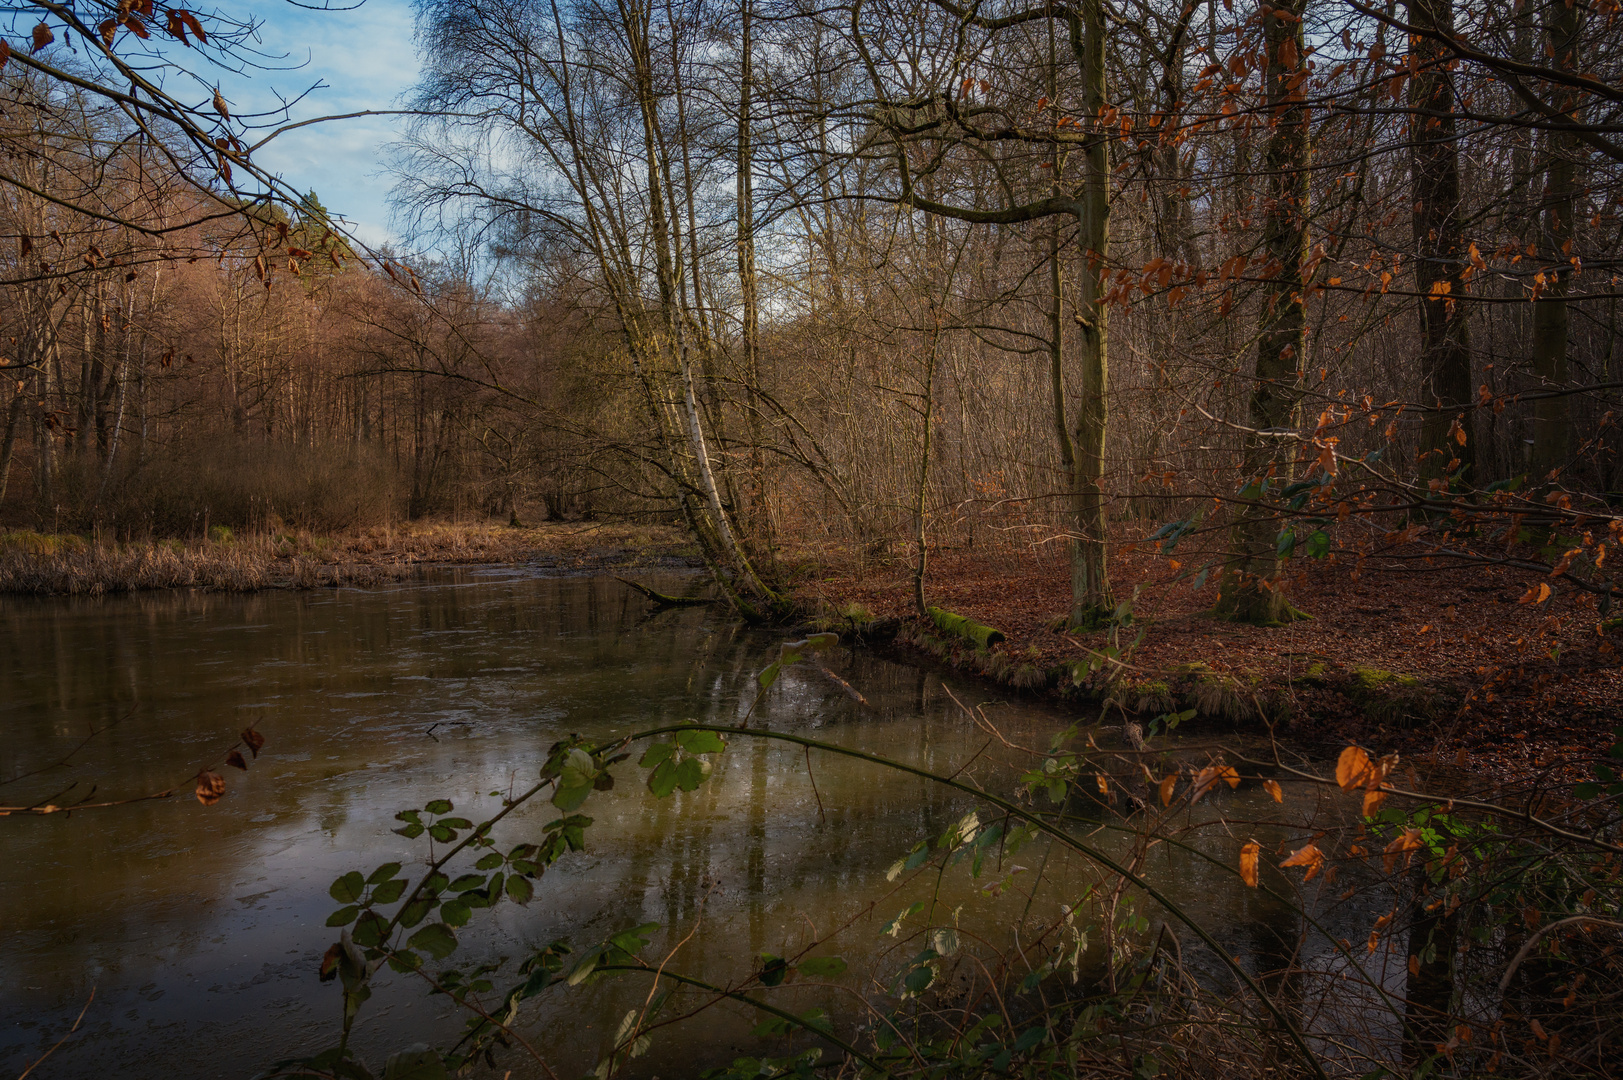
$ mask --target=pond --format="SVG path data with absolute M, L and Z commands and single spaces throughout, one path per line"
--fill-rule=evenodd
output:
M 684 720 L 756 726 L 803 734 L 1013 791 L 1016 771 L 1032 763 L 977 724 L 963 706 L 979 707 L 1008 741 L 1041 747 L 1075 717 L 865 651 L 835 650 L 820 666 L 797 664 L 757 702 L 756 674 L 773 659 L 783 634 L 744 628 L 715 609 L 657 611 L 615 579 L 499 569 L 444 570 L 387 589 L 230 595 L 182 592 L 96 599 L 0 600 L 0 803 L 123 798 L 181 785 L 177 798 L 5 821 L 0 893 L 7 945 L 0 957 L 0 1062 L 15 1076 L 83 1020 L 35 1077 L 249 1077 L 274 1061 L 332 1046 L 341 1020 L 337 986 L 318 981 L 334 878 L 394 859 L 420 869 L 427 847 L 395 834 L 397 812 L 443 797 L 476 821 L 532 782 L 552 743 L 575 732 L 594 741 Z M 533 902 L 476 913 L 457 960 L 514 957 L 561 937 L 584 948 L 621 929 L 658 922 L 647 956 L 656 960 L 680 944 L 669 969 L 722 984 L 758 969 L 761 954 L 791 955 L 816 940 L 851 964 L 841 994 L 786 985 L 779 1003 L 796 1011 L 820 1002 L 848 1029 L 862 1020 L 863 1001 L 905 958 L 881 928 L 914 900 L 932 894 L 989 940 L 1048 918 L 1099 879 L 1093 867 L 1029 848 L 973 881 L 962 867 L 941 877 L 887 879 L 887 867 L 973 809 L 966 797 L 902 774 L 765 740 L 735 738 L 703 787 L 657 801 L 632 760 L 617 766 L 619 784 L 589 800 L 587 845 L 540 878 Z M 649 982 L 625 979 L 561 991 L 538 1002 L 522 1030 L 559 1075 L 582 1075 L 598 1062 L 626 1011 L 647 1000 Z M 1197 859 L 1168 851 L 1148 869 L 1241 954 L 1276 951 L 1284 908 Z M 411 1042 L 453 1043 L 465 1017 L 412 977 L 385 972 L 357 1027 L 356 1048 L 372 1064 Z M 663 1029 L 635 1073 L 673 1075 L 761 1050 L 755 1010 L 731 1003 L 687 1025 Z M 225 768 L 228 792 L 211 808 L 189 796 L 190 776 L 252 723 L 268 742 L 247 773 Z M 502 826 L 506 844 L 533 838 L 557 812 L 536 800 Z M 1206 804 L 1252 815 L 1264 797 L 1251 785 Z M 514 1080 L 545 1072 L 509 1054 Z M 675 592 L 688 583 L 669 573 L 649 582 Z M 1044 883 L 1032 899 L 1021 896 L 1021 874 Z

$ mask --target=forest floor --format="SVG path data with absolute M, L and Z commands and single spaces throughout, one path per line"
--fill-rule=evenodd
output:
M 903 619 L 898 646 L 923 650 L 954 666 L 1039 695 L 1100 701 L 1150 728 L 1155 717 L 1180 709 L 1196 709 L 1186 729 L 1274 730 L 1291 741 L 1336 750 L 1350 742 L 1430 763 L 1529 778 L 1544 770 L 1575 775 L 1612 743 L 1611 729 L 1623 722 L 1623 628 L 1600 619 L 1582 592 L 1506 567 L 1447 568 L 1417 560 L 1365 561 L 1356 574 L 1344 563 L 1295 561 L 1288 596 L 1311 617 L 1272 629 L 1213 619 L 1216 585 L 1176 581 L 1177 564 L 1146 553 L 1113 554 L 1110 569 L 1120 600 L 1138 590 L 1131 623 L 1111 633 L 1074 634 L 1055 627 L 1069 607 L 1069 565 L 1062 558 L 996 557 L 961 549 L 931 552 L 927 590 L 930 604 L 992 626 L 1008 636 L 989 653 L 955 639 L 913 613 L 911 569 L 903 559 L 886 566 L 819 560 L 816 577 L 800 586 L 804 601 L 823 612 L 823 625 L 856 624 L 842 613 Z M 1114 644 L 1121 660 L 1090 672 L 1088 661 Z M 1554 585 L 1541 603 L 1538 586 Z

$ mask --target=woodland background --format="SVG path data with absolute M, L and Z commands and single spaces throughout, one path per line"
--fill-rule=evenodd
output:
M 1605 616 L 1613 596 L 1604 554 L 1618 538 L 1617 364 L 1620 24 L 1612 3 L 1139 2 L 1056 5 L 917 3 L 419 3 L 423 68 L 408 138 L 394 148 L 398 215 L 414 252 L 357 250 L 320 203 L 256 169 L 250 148 L 283 118 L 232 118 L 218 94 L 195 103 L 153 80 L 247 54 L 253 18 L 121 0 L 99 21 L 47 5 L 4 69 L 0 317 L 7 377 L 0 407 L 0 513 L 11 525 L 130 538 L 199 536 L 210 528 L 340 531 L 431 515 L 662 520 L 684 526 L 745 608 L 779 601 L 777 556 L 785 546 L 913 567 L 919 608 L 931 549 L 1071 571 L 1073 627 L 1091 627 L 1117 607 L 1105 552 L 1150 536 L 1185 580 L 1222 583 L 1219 607 L 1249 622 L 1289 620 L 1282 568 L 1292 556 L 1355 562 L 1388 554 L 1553 570 Z

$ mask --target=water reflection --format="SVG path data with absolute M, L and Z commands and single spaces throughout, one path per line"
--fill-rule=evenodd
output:
M 738 723 L 777 639 L 700 608 L 649 615 L 643 601 L 612 579 L 536 577 L 513 571 L 460 571 L 384 590 L 227 596 L 178 592 L 94 601 L 0 601 L 0 780 L 53 761 L 105 726 L 67 765 L 3 788 L 8 802 L 32 801 L 75 783 L 67 798 L 131 795 L 174 785 L 217 754 L 249 722 L 268 736 L 267 753 L 209 810 L 187 797 L 85 814 L 7 820 L 0 892 L 8 948 L 0 956 L 0 1060 L 14 1075 L 61 1035 L 96 988 L 82 1029 L 37 1076 L 242 1077 L 274 1060 L 330 1046 L 337 1029 L 337 995 L 315 973 L 329 942 L 327 886 L 342 872 L 425 853 L 391 832 L 394 812 L 445 796 L 470 818 L 497 808 L 491 793 L 525 786 L 553 741 L 574 731 L 595 739 L 685 719 Z M 622 765 L 623 784 L 592 799 L 587 854 L 565 858 L 525 910 L 507 904 L 469 925 L 460 958 L 515 956 L 563 936 L 583 945 L 642 921 L 663 924 L 656 950 L 688 937 L 673 967 L 719 983 L 746 975 L 762 951 L 785 955 L 849 922 L 834 950 L 852 962 L 854 990 L 901 962 L 878 928 L 935 883 L 888 884 L 883 870 L 918 839 L 939 835 L 969 807 L 938 787 L 839 758 L 807 758 L 787 745 L 738 739 L 700 790 L 656 802 Z M 935 674 L 860 653 L 831 661 L 872 703 L 863 709 L 812 667 L 791 668 L 755 715 L 757 721 L 952 773 L 977 755 L 972 774 L 1007 789 L 1014 760 L 965 719 Z M 1188 902 L 1192 914 L 1228 928 L 1225 944 L 1263 958 L 1288 953 L 1286 911 L 1193 856 L 1168 849 L 1152 856 L 1146 872 Z M 564 1076 L 590 1070 L 627 1009 L 647 996 L 647 984 L 606 982 L 572 991 L 538 1013 L 529 1035 Z M 413 981 L 391 978 L 364 1009 L 358 1047 L 372 1061 L 412 1041 L 453 1041 L 462 1019 Z M 721 1062 L 750 1048 L 756 1016 L 732 1006 L 663 1038 L 653 1059 Z M 1056 857 L 1045 864 L 1045 890 L 1027 913 L 1035 922 L 1076 901 L 1098 877 L 1086 863 Z M 998 926 L 1016 921 L 961 871 L 941 882 L 941 909 Z M 990 709 L 1009 737 L 1042 745 L 1067 719 L 1026 703 Z M 533 837 L 554 811 L 540 806 L 516 814 L 505 843 Z M 1257 810 L 1244 791 L 1209 801 L 1203 814 Z M 803 1009 L 810 992 L 786 987 L 779 1003 Z M 970 704 L 988 697 L 985 689 L 954 688 Z

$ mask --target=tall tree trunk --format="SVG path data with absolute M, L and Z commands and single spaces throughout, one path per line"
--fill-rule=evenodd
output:
M 23 411 L 26 400 L 26 381 L 18 378 L 14 383 L 6 413 L 4 434 L 0 438 L 0 507 L 3 507 L 13 460 L 17 433 L 21 426 Z M 7 377 L 6 382 L 13 381 Z
M 770 515 L 766 502 L 760 379 L 758 284 L 754 235 L 753 169 L 753 0 L 741 0 L 740 85 L 737 124 L 737 254 L 740 288 L 742 368 L 748 394 L 749 467 L 748 502 L 750 516 L 745 523 L 746 530 L 756 532 L 768 552 L 772 547 Z
M 1533 307 L 1532 368 L 1542 390 L 1565 390 L 1569 378 L 1568 347 L 1568 300 L 1575 234 L 1577 139 L 1569 133 L 1551 129 L 1544 134 L 1546 152 L 1540 259 L 1546 280 L 1543 291 Z M 1570 399 L 1566 396 L 1538 398 L 1534 406 L 1532 480 L 1537 485 L 1551 479 L 1566 465 L 1572 453 Z M 1570 73 L 1579 72 L 1578 37 L 1581 24 L 1581 6 L 1555 0 L 1544 8 L 1546 42 L 1556 69 Z M 1577 94 L 1570 88 L 1556 87 L 1556 106 L 1565 117 L 1576 121 Z
M 1468 437 L 1463 443 L 1450 436 L 1457 419 L 1468 432 L 1471 391 L 1471 350 L 1462 276 L 1465 263 L 1455 116 L 1455 94 L 1446 47 L 1423 33 L 1411 35 L 1411 167 L 1416 283 L 1420 295 L 1421 347 L 1420 403 L 1431 410 L 1424 414 L 1421 432 L 1421 475 L 1438 478 L 1473 461 L 1474 444 Z M 1453 0 L 1408 0 L 1409 20 L 1418 30 L 1454 34 Z
M 643 125 L 650 237 L 649 241 L 654 250 L 660 299 L 679 383 L 677 407 L 699 489 L 705 501 L 710 529 L 721 545 L 720 561 L 736 573 L 745 592 L 775 601 L 777 596 L 760 580 L 736 536 L 723 501 L 708 447 L 697 391 L 684 314 L 680 309 L 672 259 L 672 234 L 666 202 L 656 111 L 658 102 L 653 83 L 647 9 L 634 2 L 623 2 L 621 10 L 633 58 L 636 92 Z
M 1094 627 L 1115 612 L 1106 560 L 1107 530 L 1102 482 L 1107 424 L 1108 306 L 1103 302 L 1109 252 L 1109 138 L 1100 129 L 1086 145 L 1078 240 L 1082 255 L 1078 299 L 1080 398 L 1073 436 L 1072 503 L 1076 534 L 1071 547 L 1072 608 L 1069 623 L 1076 628 Z M 1106 105 L 1105 64 L 1106 21 L 1103 0 L 1085 0 L 1079 18 L 1073 15 L 1070 24 L 1072 47 L 1082 70 L 1083 112 L 1098 127 Z
M 1309 113 L 1304 94 L 1305 39 L 1302 16 L 1308 0 L 1286 0 L 1285 7 L 1264 8 L 1266 97 L 1272 130 L 1265 157 L 1266 182 L 1263 241 L 1272 274 L 1265 285 L 1256 356 L 1255 383 L 1247 410 L 1250 430 L 1245 437 L 1242 498 L 1245 503 L 1231 531 L 1229 563 L 1220 582 L 1216 614 L 1241 621 L 1274 626 L 1296 614 L 1277 585 L 1276 519 L 1266 506 L 1266 493 L 1288 478 L 1290 468 L 1281 435 L 1296 424 L 1301 369 L 1305 359 L 1306 327 L 1304 264 L 1306 259 L 1310 160 Z

